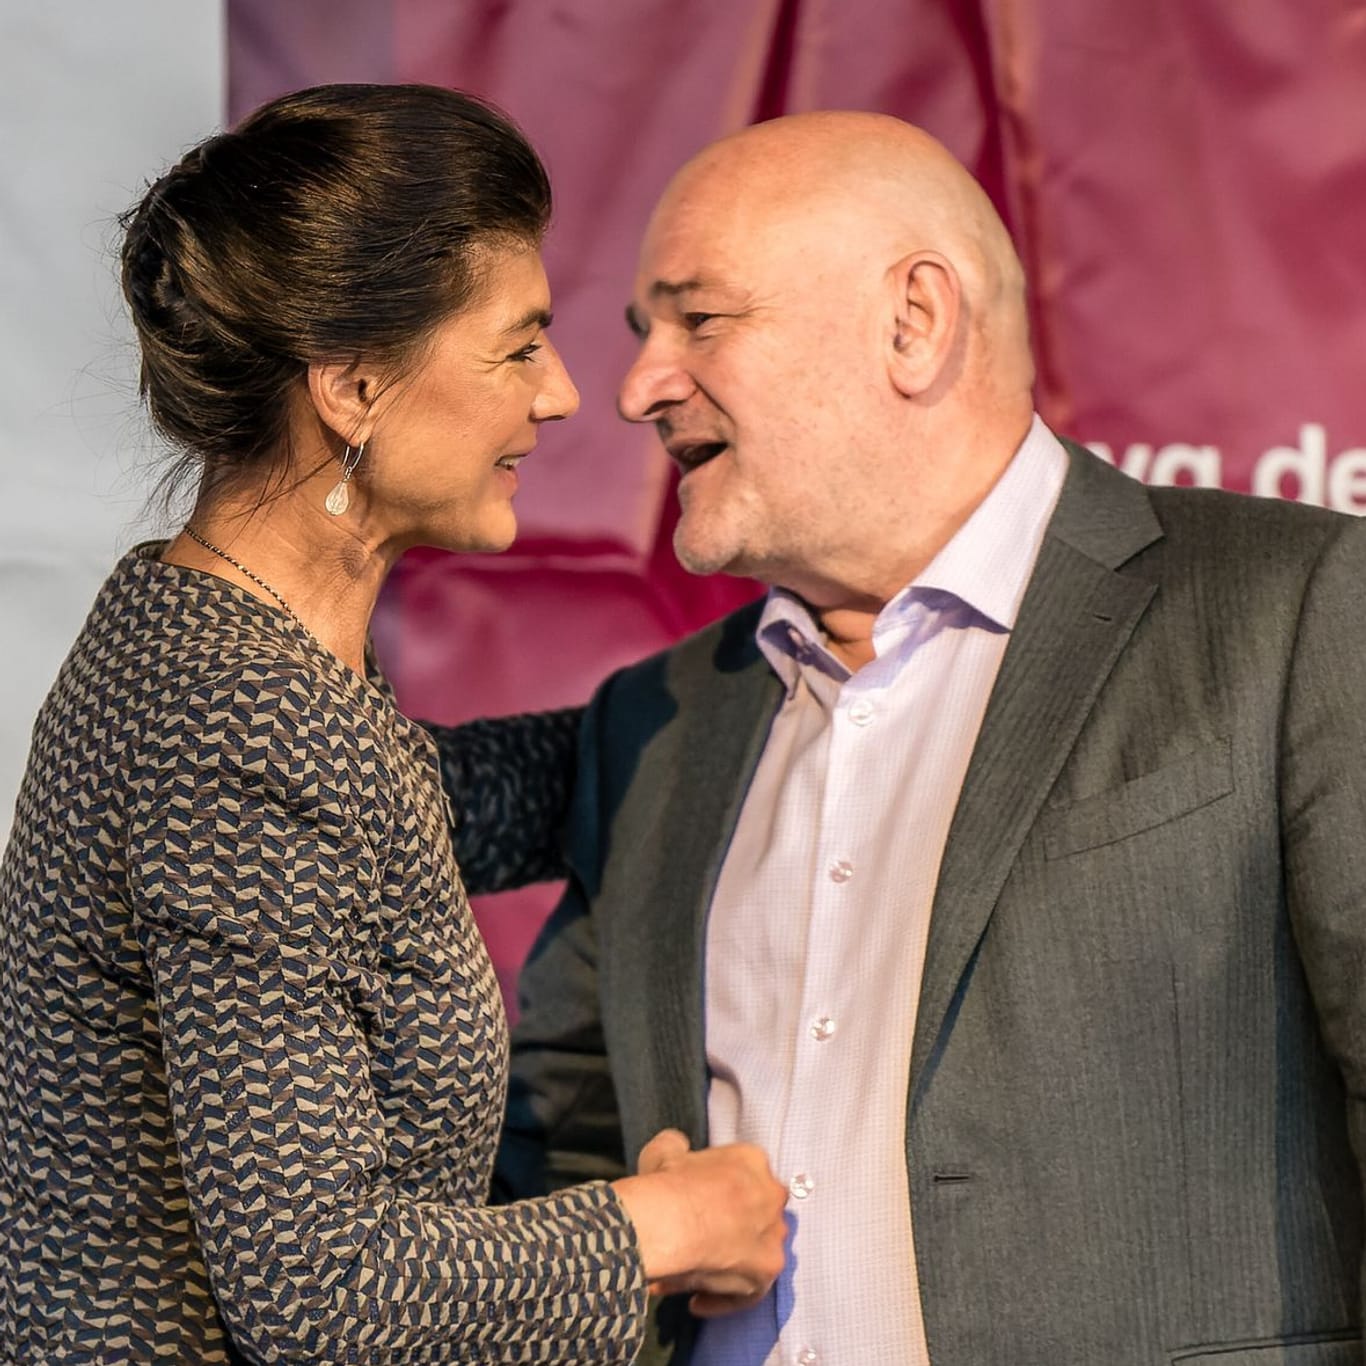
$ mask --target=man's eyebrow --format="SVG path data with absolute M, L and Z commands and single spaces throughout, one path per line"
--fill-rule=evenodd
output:
M 706 282 L 698 278 L 692 278 L 684 281 L 655 280 L 649 288 L 649 294 L 651 298 L 666 297 L 675 297 L 692 290 L 703 288 Z
M 682 281 L 656 280 L 649 286 L 648 295 L 651 300 L 662 298 L 675 299 L 689 292 L 707 287 L 708 281 L 695 277 Z M 641 313 L 633 304 L 629 304 L 625 311 L 627 325 L 636 336 L 642 339 L 647 335 L 648 327 Z
M 540 329 L 547 329 L 553 321 L 553 314 L 548 310 L 541 308 L 533 308 L 503 329 L 503 336 L 523 331 L 534 326 Z

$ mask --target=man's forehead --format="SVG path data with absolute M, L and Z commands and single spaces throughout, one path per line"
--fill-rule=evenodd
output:
M 708 212 L 702 205 L 692 205 L 666 217 L 657 218 L 643 242 L 635 282 L 636 297 L 644 304 L 665 304 L 686 294 L 749 283 L 763 266 L 765 241 L 773 245 L 773 234 L 746 230 L 745 218 L 732 208 Z
M 715 244 L 724 243 L 744 232 L 757 207 L 745 187 L 715 176 L 692 174 L 678 179 L 666 190 L 651 216 L 643 241 L 644 255 L 670 256 L 704 252 Z

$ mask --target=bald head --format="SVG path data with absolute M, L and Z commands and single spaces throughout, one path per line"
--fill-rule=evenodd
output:
M 960 278 L 968 317 L 996 386 L 1028 391 L 1034 376 L 1029 354 L 1023 271 L 1013 244 L 993 204 L 977 182 L 943 145 L 922 130 L 888 115 L 858 111 L 817 111 L 782 117 L 748 127 L 705 148 L 675 175 L 656 209 L 651 229 L 686 218 L 726 216 L 745 232 L 775 243 L 811 244 L 825 256 L 835 251 L 892 262 L 914 250 L 941 252 Z
M 740 185 L 766 199 L 778 215 L 798 206 L 855 202 L 862 210 L 883 213 L 909 227 L 916 224 L 974 236 L 996 253 L 1014 257 L 1009 240 L 989 199 L 960 163 L 935 139 L 916 127 L 886 115 L 854 111 L 819 111 L 782 117 L 748 127 L 708 146 L 678 172 L 665 197 L 680 193 L 697 194 L 710 185 L 732 192 Z

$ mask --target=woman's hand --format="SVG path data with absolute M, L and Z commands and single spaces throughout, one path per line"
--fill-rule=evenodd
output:
M 662 1130 L 641 1151 L 638 1176 L 620 1179 L 613 1185 L 635 1227 L 647 1277 L 654 1292 L 665 1294 L 692 1292 L 690 1307 L 699 1316 L 713 1316 L 749 1306 L 763 1297 L 782 1269 L 787 1226 L 783 1216 L 788 1190 L 774 1178 L 764 1152 L 751 1144 L 734 1144 L 691 1152 L 687 1138 L 677 1130 Z

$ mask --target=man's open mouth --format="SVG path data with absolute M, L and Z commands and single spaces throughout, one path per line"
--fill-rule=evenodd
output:
M 713 459 L 727 448 L 729 443 L 720 441 L 711 442 L 680 443 L 671 447 L 669 453 L 683 474 L 688 473 Z

